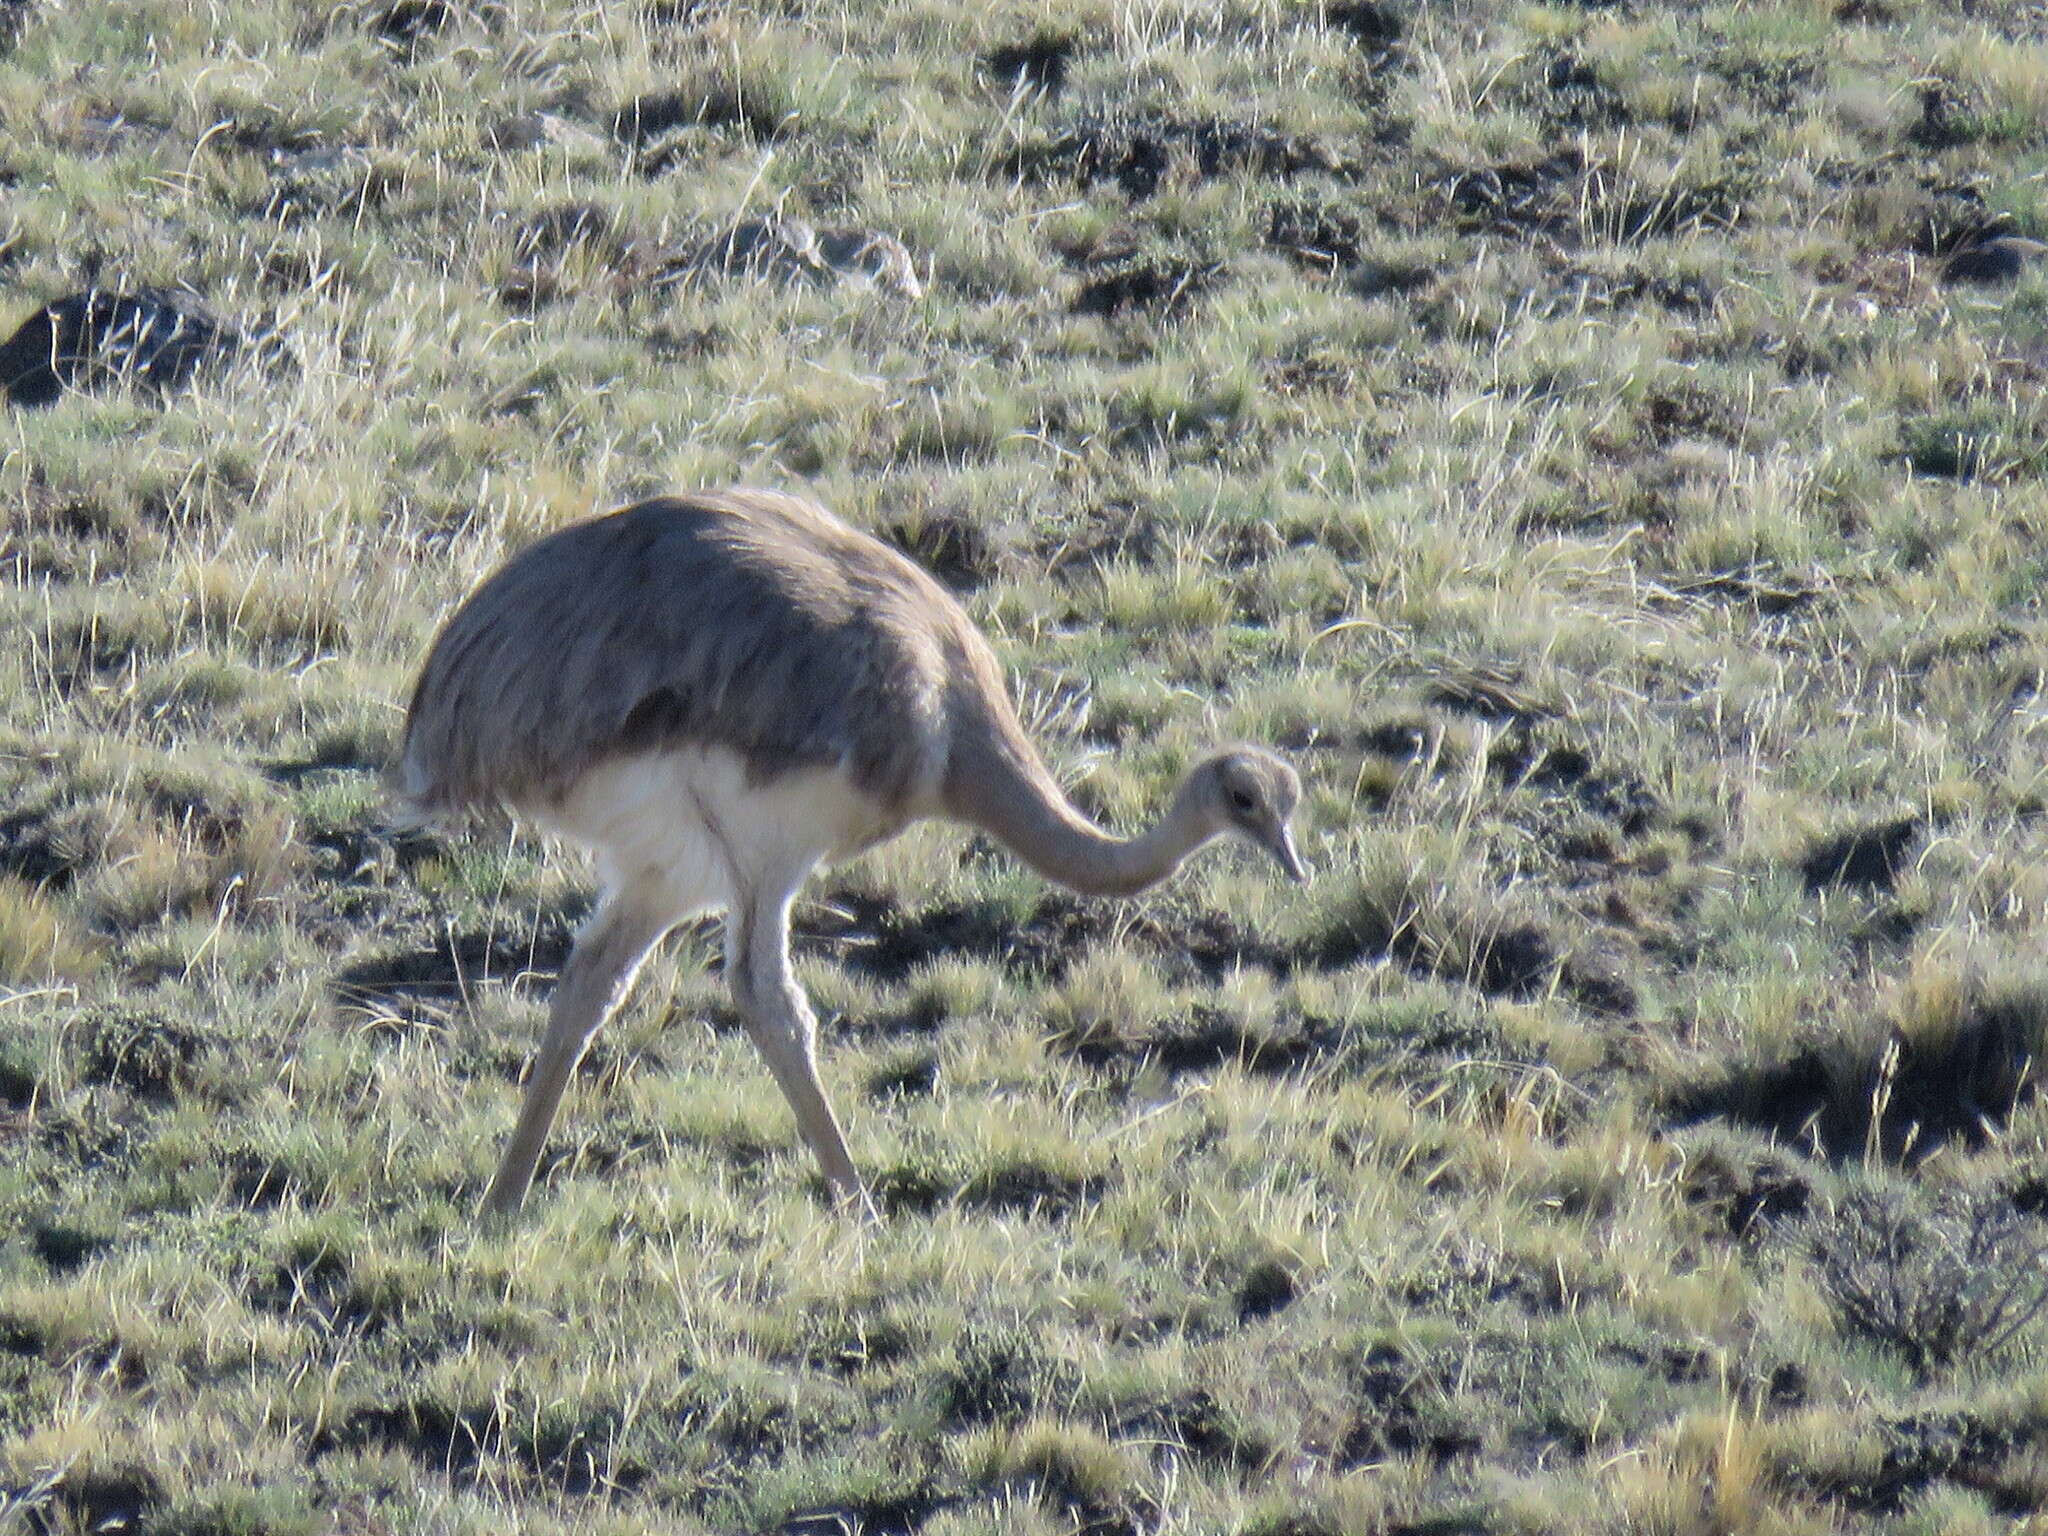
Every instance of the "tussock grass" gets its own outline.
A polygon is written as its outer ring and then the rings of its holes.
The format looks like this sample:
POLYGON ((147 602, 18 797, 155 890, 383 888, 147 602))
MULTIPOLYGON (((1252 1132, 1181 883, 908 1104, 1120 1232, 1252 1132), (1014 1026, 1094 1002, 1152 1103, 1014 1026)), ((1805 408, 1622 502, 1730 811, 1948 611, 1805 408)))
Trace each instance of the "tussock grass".
POLYGON ((0 5, 7 319, 82 287, 188 284, 230 324, 284 342, 159 395, 115 382, 0 422, 0 1177, 0 1529, 190 1531, 1545 1532, 1994 1531, 2041 1517, 2043 1137, 2043 537, 2045 277, 1963 286, 1944 263, 1993 232, 2046 237, 2043 41, 2026 5, 1883 0, 1783 7, 1226 4, 806 7, 385 0, 322 6, 0 5), (821 1014, 825 1074, 887 1214, 871 1232, 835 1214, 723 992, 710 934, 672 938, 574 1083, 527 1222, 489 1231, 472 1219, 588 889, 584 872, 515 832, 439 839, 384 826, 378 790, 412 668, 439 618, 510 548, 631 496, 725 481, 806 486, 938 571, 992 634, 1056 770, 1104 820, 1135 826, 1210 743, 1276 742, 1304 769, 1307 891, 1224 849, 1142 902, 1082 903, 952 829, 926 828, 826 878, 798 911, 799 967, 821 1014), (703 256, 709 242, 774 215, 900 238, 924 295, 703 256))

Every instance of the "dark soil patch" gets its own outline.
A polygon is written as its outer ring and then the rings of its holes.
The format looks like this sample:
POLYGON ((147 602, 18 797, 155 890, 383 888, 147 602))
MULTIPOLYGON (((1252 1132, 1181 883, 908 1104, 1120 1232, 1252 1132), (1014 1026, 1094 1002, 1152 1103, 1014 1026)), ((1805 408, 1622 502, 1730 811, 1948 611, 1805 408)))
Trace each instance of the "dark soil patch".
POLYGON ((1344 1048, 1345 1036, 1333 1022, 1306 1019, 1292 1033, 1264 1034, 1249 1032, 1241 1023, 1209 1009, 1196 1009, 1188 1018, 1169 1022, 1149 1031, 1128 1035, 1109 1028, 1054 1034, 1048 1045, 1094 1068, 1129 1067, 1149 1062, 1169 1074, 1211 1072, 1232 1064, 1253 1075, 1272 1076, 1295 1072, 1344 1048))
POLYGON ((1953 253, 1942 266, 1941 279, 1948 284, 1996 285, 2016 281, 2028 271, 2048 262, 2048 243, 2011 235, 1994 235, 1953 253))
POLYGON ((1558 128, 1574 130, 1615 127, 1630 122, 1633 116, 1619 91, 1604 81, 1592 64, 1576 51, 1561 50, 1553 54, 1544 70, 1540 107, 1545 117, 1558 128))
POLYGON ((1025 1159, 963 1177, 946 1171, 906 1164, 883 1170, 869 1182, 874 1199, 885 1213, 925 1215, 947 1205, 999 1213, 1017 1213, 1049 1218, 1060 1218, 1081 1204, 1096 1202, 1110 1185, 1106 1176, 1074 1175, 1025 1159))
POLYGON ((1624 836, 1636 837, 1654 825, 1663 810, 1660 797, 1639 777, 1626 771, 1603 769, 1586 749, 1574 744, 1547 745, 1528 732, 1502 738, 1489 753, 1489 766, 1504 782, 1570 796, 1589 813, 1614 824, 1624 836))
POLYGON ((2019 1213, 2036 1217, 2048 1217, 2048 1173, 2030 1172, 2017 1179, 2007 1190, 2007 1197, 2019 1213))
POLYGON ((1667 446, 1680 439, 1707 438, 1734 444, 1739 443, 1741 427, 1728 403, 1711 394, 1681 390, 1656 392, 1646 400, 1641 419, 1651 439, 1660 446, 1667 446))
POLYGON ((1763 1399, 1772 1409, 1791 1410, 1805 1406, 1809 1399, 1811 1383, 1805 1370, 1795 1362, 1783 1362, 1773 1368, 1763 1383, 1763 1399))
POLYGON ((936 1088, 940 1072, 940 1060, 936 1053, 929 1051, 917 1051, 890 1061, 866 1077, 864 1090, 871 1100, 888 1100, 929 1096, 936 1088))
POLYGON ((1168 923, 1142 922, 1129 931, 1149 943, 1168 961, 1170 972, 1181 968, 1172 962, 1184 961, 1193 975, 1213 984, 1235 970, 1254 966, 1284 975, 1294 963, 1290 952, 1249 932, 1230 916, 1216 912, 1177 913, 1168 923))
POLYGON ((1674 577, 1667 583, 1669 590, 1687 599, 1705 599, 1750 605, 1762 617, 1782 617, 1805 609, 1822 595, 1823 588, 1779 572, 1760 569, 1715 572, 1704 576, 1674 577))
POLYGON ((1844 1039, 1804 1048, 1786 1060, 1741 1066, 1679 1091, 1667 1105, 1674 1123, 1687 1124, 1717 1117, 1754 1126, 1833 1158, 1860 1157, 1873 1139, 1886 1156, 1919 1159, 1952 1142, 1976 1149, 1997 1138, 2015 1110, 2034 1097, 2036 1069, 2048 1037, 2048 1004, 2038 997, 2015 994, 1974 1001, 1951 1036, 1930 1038, 1891 1034, 1860 1044, 1844 1039))
POLYGON ((1165 1027, 1141 1043, 1141 1052, 1169 1074, 1209 1071, 1234 1063, 1253 1075, 1278 1075, 1293 1072, 1341 1047, 1342 1035, 1329 1021, 1305 1020, 1298 1034, 1254 1035, 1234 1021, 1202 1009, 1182 1025, 1165 1027))
POLYGON ((1068 66, 1078 51, 1079 39, 1075 34, 1040 31, 1024 43, 995 48, 983 56, 981 63, 986 73, 1007 88, 1037 91, 1055 97, 1064 89, 1068 66))
MULTIPOLYGON (((667 1149, 666 1139, 655 1132, 608 1124, 559 1128, 538 1161, 534 1178, 536 1187, 544 1187, 560 1178, 604 1178, 667 1149)), ((765 1161, 768 1149, 725 1143, 721 1145, 729 1167, 765 1161)))
POLYGON ((956 1192, 955 1204, 996 1213, 1013 1212, 1049 1216, 1064 1215, 1080 1205, 1097 1202, 1109 1186, 1109 1178, 1101 1175, 1072 1175, 1029 1160, 1021 1160, 977 1173, 956 1192))
POLYGON ((1443 185, 1455 221, 1467 231, 1524 237, 1539 234, 1562 235, 1577 222, 1577 200, 1571 191, 1585 169, 1584 157, 1576 150, 1568 148, 1538 161, 1514 161, 1463 169, 1450 174, 1443 185))
POLYGON ((1365 260, 1356 265, 1350 276, 1350 287, 1359 299, 1371 300, 1383 297, 1398 297, 1416 294, 1430 286, 1438 277, 1438 270, 1425 264, 1396 260, 1365 260))
POLYGON ((1109 915, 1099 904, 1091 906, 1061 892, 1049 892, 1020 924, 1012 909, 994 904, 947 905, 910 914, 884 898, 834 891, 828 899, 842 917, 826 930, 808 923, 798 938, 799 952, 828 953, 849 969, 887 983, 903 981, 917 968, 947 954, 964 954, 993 959, 1015 974, 1056 978, 1078 953, 1109 930, 1109 915))
POLYGON ((1169 1440, 1197 1458, 1239 1477, 1255 1473, 1266 1467, 1275 1451, 1271 1443, 1222 1407, 1208 1391, 1196 1389, 1117 1427, 1118 1439, 1169 1440))
POLYGON ((1632 244, 1711 230, 1726 230, 1741 222, 1748 188, 1736 179, 1722 179, 1686 186, 1672 186, 1655 193, 1640 193, 1598 209, 1594 214, 1600 228, 1619 242, 1632 244))
MULTIPOLYGON (((1216 981, 1234 969, 1254 965, 1283 974, 1297 962, 1294 953, 1259 939, 1222 914, 1197 912, 1119 922, 1114 908, 1105 903, 1084 901, 1063 891, 1048 891, 1022 920, 1009 906, 987 903, 936 907, 909 913, 883 897, 837 890, 826 895, 829 906, 795 936, 798 953, 830 957, 848 969, 887 983, 902 982, 916 969, 944 955, 961 954, 996 960, 1012 975, 1056 981, 1072 961, 1113 931, 1156 956, 1170 982, 1216 981)), ((929 1028, 943 1021, 935 1017, 908 1020, 913 1027, 929 1028)))
POLYGON ((609 124, 614 138, 628 146, 642 148, 678 130, 693 127, 737 127, 760 143, 775 140, 787 131, 791 118, 786 106, 773 92, 749 91, 729 82, 712 82, 645 94, 620 107, 609 124))
POLYGON ((994 1329, 970 1325, 952 1349, 951 1358, 934 1383, 935 1408, 947 1422, 964 1426, 1022 1422, 1046 1405, 1068 1398, 1080 1383, 1074 1366, 1048 1353, 1031 1335, 1018 1329, 994 1329))
POLYGON ((1889 891, 1895 886, 1899 874, 1910 865, 1910 850, 1924 828, 1924 820, 1916 814, 1849 828, 1819 839, 1799 860, 1799 867, 1808 889, 1817 892, 1832 888, 1850 887, 1889 891))
POLYGON ((518 983, 537 983, 558 975, 574 943, 574 923, 564 914, 551 914, 543 919, 538 932, 522 934, 495 930, 451 935, 438 947, 405 950, 358 960, 337 973, 332 983, 334 992, 346 1002, 415 998, 456 999, 477 983, 493 978, 518 983))
POLYGON ((1330 925, 1297 946, 1295 963, 1326 969, 1340 969, 1367 959, 1392 958, 1419 974, 1473 987, 1488 995, 1530 1000, 1555 988, 1593 1011, 1625 1016, 1635 1013, 1638 1003, 1635 991, 1613 961, 1561 942, 1545 924, 1509 910, 1455 910, 1409 890, 1360 887, 1347 902, 1332 908, 1330 925))
POLYGON ((1358 262, 1364 233, 1364 221, 1350 209, 1312 200, 1298 199, 1273 203, 1268 210, 1267 246, 1286 252, 1303 265, 1324 271, 1358 262))
POLYGON ((1481 990, 1494 995, 1531 995, 1546 985, 1562 964, 1560 955, 1549 932, 1534 923, 1522 923, 1501 930, 1475 950, 1466 977, 1481 990))
POLYGON ((1277 1260, 1266 1260, 1254 1265, 1238 1284, 1234 1298, 1239 1322, 1249 1322, 1269 1316, 1290 1306, 1298 1294, 1292 1270, 1277 1260))
POLYGON ((972 592, 994 578, 1000 570, 1000 550, 981 525, 951 514, 935 513, 898 521, 878 531, 882 538, 907 554, 957 592, 972 592))
POLYGON ((20 1110, 28 1108, 37 1098, 40 1086, 38 1076, 22 1063, 0 1053, 0 1104, 10 1109, 20 1110))
MULTIPOLYGON (((1679 277, 1631 272, 1605 288, 1605 300, 1616 306, 1631 306, 1647 301, 1673 312, 1695 316, 1711 315, 1717 302, 1717 291, 1707 278, 1695 274, 1679 277)), ((1654 398, 1651 403, 1653 427, 1658 406, 1654 398)))
POLYGON ((1682 1189, 1687 1202, 1719 1214, 1731 1236, 1748 1241, 1761 1236, 1778 1223, 1805 1215, 1813 1196, 1813 1181, 1787 1155, 1773 1151, 1740 1163, 1712 1146, 1688 1151, 1682 1189))
POLYGON ((1005 174, 1036 182, 1064 179, 1087 185, 1111 179, 1134 201, 1150 197, 1173 171, 1203 179, 1240 172, 1285 179, 1307 171, 1338 172, 1342 162, 1325 146, 1308 136, 1284 134, 1253 123, 1209 117, 1135 119, 1127 116, 1107 116, 1084 120, 1051 137, 1034 140, 1006 157, 1000 165, 1005 174))
POLYGON ((101 388, 121 381, 161 391, 186 384, 205 367, 230 359, 247 345, 243 336, 189 295, 156 287, 122 293, 95 287, 59 299, 27 318, 0 347, 0 387, 17 407, 39 407, 53 403, 66 388, 101 388))
POLYGON ((1920 148, 1938 152, 1967 145, 1982 137, 1982 125, 1975 103, 1968 89, 1950 81, 1936 80, 1920 87, 1920 114, 1906 134, 1908 140, 1920 148))
POLYGON ((225 1176, 224 1191, 230 1198, 252 1210, 276 1209, 289 1201, 302 1201, 315 1192, 309 1180, 285 1162, 245 1148, 220 1160, 225 1176))
POLYGON ((1858 1513, 1895 1514, 1934 1484, 1945 1480, 1969 1484, 1989 1481, 1998 1464, 2029 1441, 2027 1434, 1991 1425, 1979 1415, 1966 1409, 1952 1412, 1909 1415, 1883 1425, 1886 1449, 1877 1473, 1863 1480, 1846 1475, 1819 1481, 1819 1492, 1858 1513))
POLYGON ((48 1341, 42 1327, 13 1312, 0 1311, 0 1353, 18 1357, 32 1357, 42 1353, 48 1341))
POLYGON ((86 861, 84 853, 46 811, 23 811, 0 818, 0 870, 38 888, 61 891, 69 887, 86 861))
POLYGON ((30 1247, 39 1260, 54 1273, 67 1274, 81 1268, 95 1257, 114 1248, 114 1239, 102 1233, 51 1220, 37 1221, 30 1230, 30 1247))
MULTIPOLYGON (((21 1506, 30 1536, 54 1536, 60 1532, 131 1532, 140 1530, 166 1502, 166 1492, 156 1475, 142 1466, 66 1472, 30 1503, 21 1506)), ((29 1494, 28 1488, 0 1489, 10 1500, 29 1494)))
POLYGON ((441 32, 467 7, 459 6, 452 0, 392 0, 371 13, 367 25, 371 34, 386 43, 405 50, 415 49, 441 32))
POLYGON ((1811 101, 1825 71, 1825 61, 1818 52, 1804 56, 1760 58, 1730 51, 1709 53, 1702 60, 1704 67, 1747 96, 1764 113, 1779 117, 1791 115, 1811 101))
POLYGON ((913 1536, 935 1512, 959 1502, 958 1496, 942 1496, 927 1482, 919 1482, 915 1487, 856 1501, 840 1501, 803 1508, 784 1517, 774 1528, 779 1536, 913 1536))
POLYGON ((1036 550, 1050 575, 1073 567, 1083 571, 1098 570, 1114 561, 1127 560, 1140 565, 1152 563, 1164 542, 1157 518, 1138 504, 1118 499, 1091 505, 1072 521, 1052 531, 1036 550))
POLYGON ((1347 34, 1377 68, 1393 62, 1401 55, 1404 24, 1399 13, 1392 7, 1374 0, 1340 0, 1325 7, 1324 16, 1327 26, 1347 34))
POLYGON ((1771 1223, 1805 1213, 1812 1191, 1810 1182, 1796 1171, 1765 1163, 1752 1169, 1748 1181, 1733 1191, 1727 1205, 1727 1220, 1731 1233, 1745 1237, 1761 1223, 1771 1223))
POLYGON ((178 1087, 189 1081, 191 1068, 207 1042, 203 1036, 163 1016, 152 1013, 115 1010, 93 1014, 83 1023, 79 1073, 84 1081, 118 1086, 137 1096, 157 1102, 167 1101, 178 1087))
POLYGON ((1352 1419, 1333 1451, 1338 1468, 1347 1469, 1383 1461, 1390 1456, 1426 1455, 1440 1462, 1478 1450, 1483 1442, 1474 1430, 1456 1422, 1446 1410, 1441 1390, 1433 1384, 1427 1362, 1411 1362, 1395 1347, 1380 1345, 1369 1350, 1354 1374, 1357 1403, 1352 1419))
POLYGON ((315 1440, 310 1453, 314 1458, 336 1449, 377 1445, 405 1452, 425 1468, 464 1482, 472 1480, 483 1462, 508 1460, 572 1496, 622 1496, 646 1481, 648 1469, 632 1461, 616 1462, 611 1448, 621 1431, 616 1414, 601 1410, 578 1415, 573 1404, 548 1405, 535 1414, 504 1404, 486 1403, 453 1408, 428 1398, 390 1406, 358 1408, 315 1440))
POLYGON ((1640 995, 1625 973, 1624 967, 1613 957, 1581 952, 1567 955, 1560 970, 1560 985, 1565 994, 1590 1011, 1621 1019, 1634 1017, 1640 1008, 1640 995))
POLYGON ((344 1257, 325 1248, 291 1258, 275 1267, 269 1276, 251 1285, 247 1293, 250 1306, 273 1314, 309 1322, 328 1334, 346 1333, 365 1338, 379 1334, 400 1317, 400 1310, 364 1293, 352 1280, 344 1257))
POLYGON ((1154 310, 1169 316, 1184 312, 1193 299, 1215 283, 1223 271, 1222 265, 1172 258, 1140 257, 1124 263, 1088 281, 1077 292, 1071 304, 1073 313, 1111 317, 1133 310, 1154 310))
POLYGON ((544 208, 521 223, 514 234, 514 251, 522 258, 557 255, 578 245, 610 248, 615 245, 612 216, 601 205, 587 201, 573 201, 544 208))

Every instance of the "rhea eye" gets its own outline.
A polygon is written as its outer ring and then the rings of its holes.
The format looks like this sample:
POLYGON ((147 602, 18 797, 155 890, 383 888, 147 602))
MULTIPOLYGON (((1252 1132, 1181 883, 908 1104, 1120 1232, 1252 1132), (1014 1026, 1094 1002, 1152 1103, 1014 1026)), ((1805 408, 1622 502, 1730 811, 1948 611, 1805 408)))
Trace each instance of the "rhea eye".
POLYGON ((1233 810, 1241 814, 1250 814, 1256 807, 1256 798, 1252 792, 1242 787, 1234 786, 1226 790, 1227 802, 1233 810))

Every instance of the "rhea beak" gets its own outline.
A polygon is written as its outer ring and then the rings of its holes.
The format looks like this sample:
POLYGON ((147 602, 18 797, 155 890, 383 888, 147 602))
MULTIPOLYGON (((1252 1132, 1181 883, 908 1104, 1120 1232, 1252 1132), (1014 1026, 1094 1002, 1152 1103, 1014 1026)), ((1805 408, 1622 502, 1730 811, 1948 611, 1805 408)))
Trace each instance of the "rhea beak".
POLYGON ((1291 880, 1303 886, 1309 882, 1311 870, 1300 858, 1294 844, 1290 828, 1283 824, 1276 828, 1268 848, 1291 880))

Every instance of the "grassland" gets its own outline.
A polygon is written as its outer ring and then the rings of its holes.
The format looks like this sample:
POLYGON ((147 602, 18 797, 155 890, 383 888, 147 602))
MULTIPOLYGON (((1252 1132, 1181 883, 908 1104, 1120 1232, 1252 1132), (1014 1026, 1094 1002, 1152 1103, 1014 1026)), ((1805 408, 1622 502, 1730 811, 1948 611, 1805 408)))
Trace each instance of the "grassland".
POLYGON ((0 9, 6 315, 101 280, 189 284, 226 317, 288 344, 164 396, 116 387, 0 419, 0 1530, 172 1532, 1400 1533, 2038 1531, 2048 1507, 2048 1104, 2035 1092, 2048 1024, 2047 272, 1988 287, 1944 282, 1943 258, 1988 230, 2048 236, 2048 20, 2037 3, 1283 5, 1279 0, 830 5, 26 0, 0 9), (825 1072, 887 1211, 873 1232, 834 1212, 721 991, 712 941, 679 934, 582 1069, 525 1221, 494 1233, 473 1219, 587 881, 522 838, 394 839, 377 801, 410 672, 439 618, 510 547, 650 490, 732 481, 804 486, 939 569, 995 637, 1074 793, 1127 826, 1215 739, 1274 742, 1303 768, 1309 890, 1224 852, 1142 902, 1078 902, 971 837, 927 828, 829 877, 801 910, 802 975, 825 1016, 825 1072), (682 253, 773 211, 900 237, 927 292, 708 269, 682 253))

